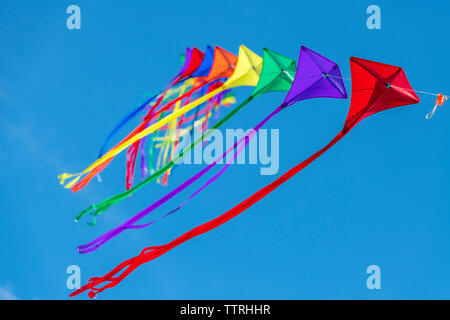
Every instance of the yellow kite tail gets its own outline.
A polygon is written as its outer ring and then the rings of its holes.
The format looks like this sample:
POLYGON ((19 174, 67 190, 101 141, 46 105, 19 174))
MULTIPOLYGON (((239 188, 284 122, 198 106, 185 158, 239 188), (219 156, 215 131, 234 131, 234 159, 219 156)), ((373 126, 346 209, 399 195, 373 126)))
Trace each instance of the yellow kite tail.
POLYGON ((62 185, 67 177, 80 177, 88 173, 93 169, 108 160, 112 158, 131 145, 135 142, 152 133, 157 130, 171 121, 184 114, 218 94, 226 88, 222 86, 201 97, 181 108, 178 111, 168 115, 162 119, 149 126, 145 129, 124 142, 115 148, 110 150, 106 153, 100 158, 95 161, 80 173, 74 174, 63 173, 63 174, 58 176, 62 185))

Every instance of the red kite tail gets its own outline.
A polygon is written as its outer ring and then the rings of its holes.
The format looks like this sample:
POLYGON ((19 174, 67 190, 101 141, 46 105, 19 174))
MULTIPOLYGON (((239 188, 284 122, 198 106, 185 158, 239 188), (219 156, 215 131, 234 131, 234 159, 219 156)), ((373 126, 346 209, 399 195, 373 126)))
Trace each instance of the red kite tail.
POLYGON ((277 179, 265 187, 261 189, 225 213, 205 223, 194 228, 170 242, 164 245, 149 247, 145 248, 139 255, 123 262, 103 277, 97 277, 91 278, 87 284, 79 289, 70 294, 71 298, 87 290, 91 291, 87 294, 92 298, 104 290, 115 286, 119 283, 136 268, 145 263, 155 259, 179 245, 191 239, 214 229, 235 217, 259 201, 302 170, 319 157, 345 136, 347 132, 342 131, 323 148, 285 173, 277 179), (96 286, 106 282, 102 288, 97 288, 96 286), (121 271, 123 272, 118 276, 114 276, 121 271))

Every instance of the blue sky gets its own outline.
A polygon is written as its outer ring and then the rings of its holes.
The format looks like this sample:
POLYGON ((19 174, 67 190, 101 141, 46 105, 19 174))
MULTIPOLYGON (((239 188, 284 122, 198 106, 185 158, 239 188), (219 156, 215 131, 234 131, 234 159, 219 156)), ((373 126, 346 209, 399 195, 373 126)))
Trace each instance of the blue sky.
MULTIPOLYGON (((181 212, 148 229, 125 233, 92 254, 80 256, 75 246, 91 240, 139 211, 200 169, 200 165, 179 167, 171 176, 169 186, 151 185, 101 216, 96 227, 73 223, 74 216, 82 209, 122 190, 124 185, 124 155, 118 157, 102 175, 103 183, 95 181, 79 193, 73 194, 59 186, 56 175, 62 172, 76 172, 93 161, 107 133, 122 116, 142 102, 147 94, 161 89, 179 70, 179 55, 188 46, 219 45, 236 54, 241 42, 260 55, 264 46, 297 60, 300 45, 305 45, 338 63, 344 76, 350 76, 349 57, 354 56, 402 66, 414 89, 437 92, 450 90, 446 17, 450 9, 449 1, 433 1, 426 4, 408 1, 254 1, 201 2, 197 1, 24 1, 0 0, 0 197, 2 205, 0 243, 0 298, 39 299, 67 299, 70 292, 66 287, 66 268, 70 265, 80 265, 83 284, 92 276, 102 275, 125 259, 134 256, 147 246, 164 243, 225 211, 273 180, 276 176, 261 176, 256 165, 232 166, 223 177, 184 207, 181 212), (82 17, 82 30, 66 29, 66 8, 71 4, 80 5, 82 17), (381 7, 381 30, 367 30, 365 10, 372 3, 381 7)), ((195 238, 156 260, 141 267, 119 285, 99 296, 105 299, 450 299, 449 251, 450 233, 449 198, 450 148, 450 114, 444 105, 430 121, 424 118, 435 102, 433 97, 421 96, 421 104, 386 111, 363 121, 344 139, 311 166, 240 216, 208 234, 195 238), (367 290, 365 269, 372 264, 380 265, 382 290, 367 290)), ((343 126, 350 100, 315 99, 298 103, 275 117, 265 127, 280 129, 280 174, 284 172, 326 144, 343 126)), ((285 96, 281 93, 272 93, 254 101, 227 124, 227 128, 250 128, 276 107, 285 96)), ((239 88, 234 92, 240 102, 249 94, 251 88, 239 88)), ((191 193, 185 193, 157 213, 165 212, 191 193)))

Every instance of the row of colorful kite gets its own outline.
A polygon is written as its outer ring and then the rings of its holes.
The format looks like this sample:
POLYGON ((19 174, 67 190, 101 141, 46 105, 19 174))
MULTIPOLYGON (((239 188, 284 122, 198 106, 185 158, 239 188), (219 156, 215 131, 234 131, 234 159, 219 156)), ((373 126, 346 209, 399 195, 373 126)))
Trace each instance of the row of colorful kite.
POLYGON ((350 57, 351 79, 343 78, 337 64, 318 53, 302 45, 297 63, 293 60, 269 49, 264 48, 262 58, 241 44, 238 57, 220 47, 207 47, 204 53, 196 48, 187 48, 182 69, 161 92, 148 99, 120 121, 107 137, 97 159, 83 171, 75 174, 64 173, 58 176, 61 184, 75 192, 81 190, 111 162, 119 153, 128 148, 126 160, 126 190, 99 203, 90 206, 77 215, 76 222, 88 213, 94 220, 89 224, 95 224, 96 217, 153 181, 167 182, 167 178, 175 164, 188 152, 201 143, 216 129, 220 127, 252 101, 265 94, 276 91, 288 92, 281 104, 257 124, 212 163, 153 203, 120 225, 91 241, 78 247, 79 253, 84 254, 97 250, 111 239, 128 230, 143 229, 179 210, 189 201, 221 176, 259 130, 275 115, 300 101, 315 98, 327 98, 346 99, 347 95, 343 80, 352 80, 350 107, 342 130, 323 148, 282 175, 274 181, 218 217, 196 227, 166 244, 147 247, 137 256, 123 262, 104 276, 91 278, 87 284, 69 295, 73 297, 87 290, 90 298, 105 290, 115 286, 139 266, 153 260, 188 240, 212 230, 238 215, 269 194, 319 157, 347 134, 363 119, 375 113, 399 106, 415 104, 421 101, 415 92, 437 96, 433 110, 425 117, 430 118, 439 106, 447 100, 447 95, 412 90, 402 68, 382 63, 354 57, 350 57), (144 218, 205 175, 224 159, 227 159, 223 167, 172 210, 146 223, 139 223, 144 218), (236 101, 231 89, 240 86, 254 87, 249 96, 238 105, 234 107, 221 119, 219 113, 221 106, 229 107, 236 101), (107 151, 109 143, 118 133, 123 126, 143 112, 142 122, 116 145, 107 151), (200 129, 201 137, 177 154, 176 148, 182 134, 200 129), (135 165, 140 151, 141 181, 133 186, 135 165), (149 145, 147 158, 146 141, 149 145))

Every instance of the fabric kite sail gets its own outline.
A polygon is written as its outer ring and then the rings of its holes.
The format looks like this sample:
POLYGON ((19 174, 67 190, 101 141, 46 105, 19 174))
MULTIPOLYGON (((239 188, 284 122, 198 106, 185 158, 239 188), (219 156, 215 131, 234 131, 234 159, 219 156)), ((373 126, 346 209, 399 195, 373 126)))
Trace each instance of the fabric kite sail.
MULTIPOLYGON (((258 201, 288 179, 292 169, 279 178, 274 182, 256 193, 237 206, 218 217, 206 223, 199 226, 170 242, 164 245, 149 247, 145 249, 136 257, 130 259, 123 262, 103 277, 96 277, 89 280, 88 284, 73 292, 70 296, 75 296, 89 289, 88 296, 93 298, 99 293, 118 284, 135 269, 142 264, 155 259, 165 253, 182 243, 190 239, 213 229, 231 219, 258 201), (97 286, 104 284, 101 288, 97 286)), ((292 86, 285 99, 279 108, 285 108, 297 102, 305 99, 326 97, 329 98, 347 98, 347 94, 341 76, 338 66, 333 62, 313 51, 302 46, 296 74, 292 86), (333 79, 327 75, 334 75, 333 79)))
MULTIPOLYGON (((88 184, 93 177, 102 171, 111 160, 118 154, 129 146, 185 113, 208 100, 210 98, 229 88, 223 86, 203 96, 181 108, 176 112, 170 114, 158 121, 147 127, 148 122, 144 122, 130 133, 129 135, 113 148, 81 172, 74 174, 65 173, 58 176, 62 185, 67 178, 74 178, 64 188, 71 188, 73 192, 78 191, 88 184), (78 180, 85 175, 84 179, 78 183, 78 180)), ((216 46, 213 65, 209 74, 201 83, 169 103, 153 114, 150 110, 151 117, 155 117, 168 108, 188 95, 209 83, 216 81, 222 78, 228 78, 233 74, 235 67, 237 57, 224 49, 216 46)), ((150 117, 146 119, 150 120, 150 117)))
MULTIPOLYGON (((258 82, 249 97, 231 111, 222 119, 215 124, 211 129, 205 132, 187 148, 182 150, 177 156, 163 167, 134 187, 129 190, 113 196, 97 204, 90 206, 84 210, 76 217, 75 221, 78 221, 81 217, 87 213, 94 217, 94 224, 96 216, 104 212, 113 205, 125 199, 129 196, 149 183, 153 181, 170 169, 186 154, 211 134, 214 130, 219 128, 251 101, 260 96, 267 93, 279 91, 289 91, 292 85, 296 70, 296 62, 293 60, 264 47, 263 52, 263 59, 261 72, 258 80, 254 78, 250 80, 258 82)), ((258 59, 254 56, 252 64, 258 71, 260 67, 258 59)), ((248 49, 243 44, 239 50, 247 51, 248 49)), ((248 50, 247 56, 256 55, 248 50)), ((243 60, 241 58, 241 65, 243 60)))
POLYGON ((182 69, 175 79, 170 85, 174 85, 181 81, 191 77, 194 72, 199 68, 202 63, 205 56, 205 53, 204 53, 200 50, 194 47, 193 49, 186 53, 186 57, 184 63, 184 65, 182 69))

